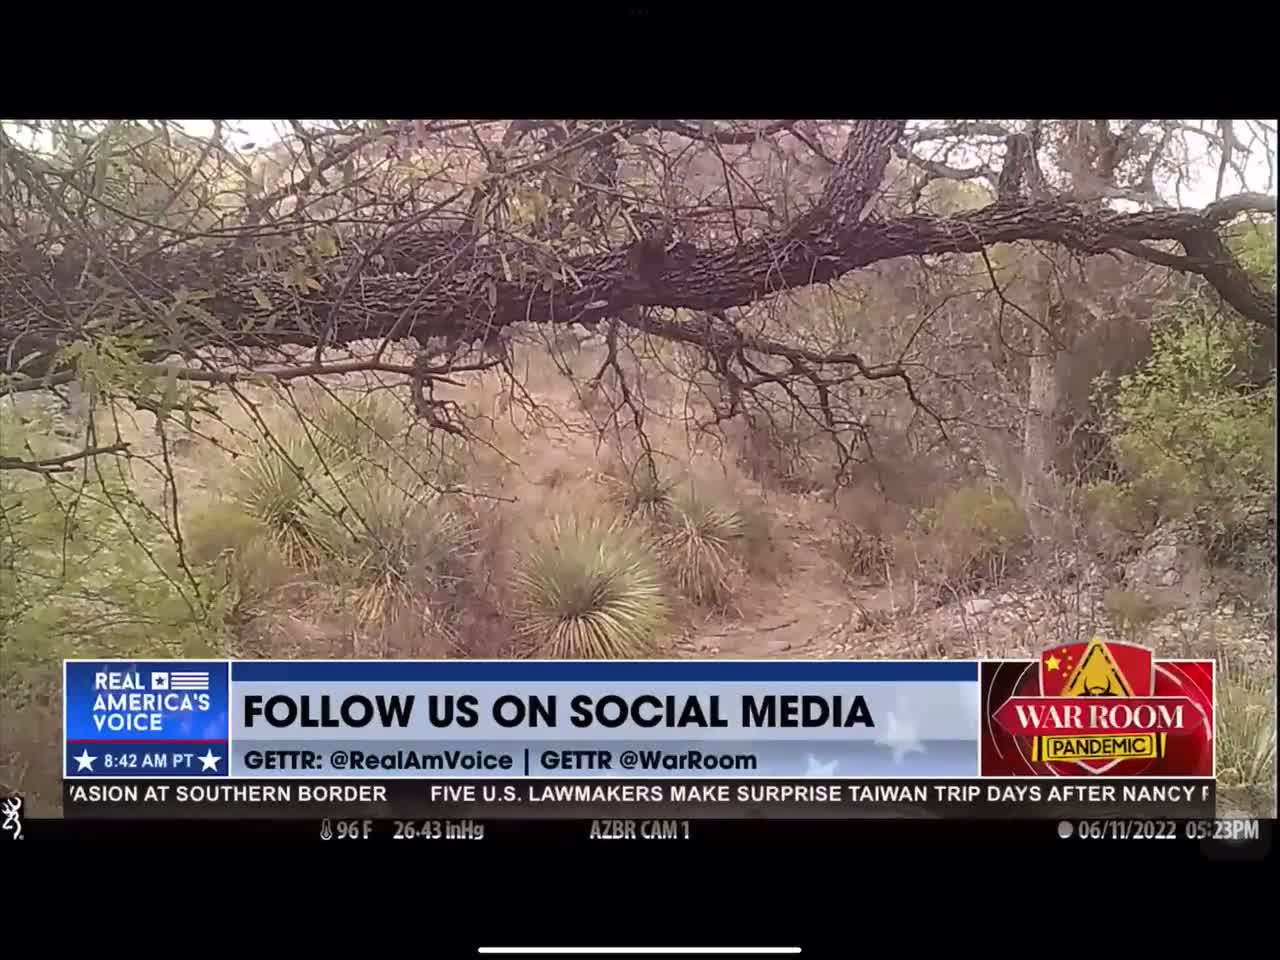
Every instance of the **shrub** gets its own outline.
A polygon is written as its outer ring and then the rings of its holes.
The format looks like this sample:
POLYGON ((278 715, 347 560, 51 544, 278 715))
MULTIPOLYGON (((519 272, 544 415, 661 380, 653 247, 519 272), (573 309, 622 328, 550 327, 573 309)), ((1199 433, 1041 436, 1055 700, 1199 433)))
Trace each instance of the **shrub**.
POLYGON ((1189 299, 1175 306, 1155 335, 1152 356, 1143 367, 1114 384, 1109 424, 1117 457, 1125 474, 1127 491, 1143 512, 1163 519, 1190 519, 1214 559, 1244 568, 1265 568, 1274 561, 1276 384, 1273 368, 1269 381, 1259 386, 1250 381, 1251 356, 1258 350, 1254 328, 1241 318, 1215 315, 1203 301, 1189 299))
POLYGON ((1158 512, 1142 488, 1109 480, 1102 480, 1089 485, 1084 492, 1085 515, 1099 532, 1116 533, 1140 537, 1153 529, 1159 520, 1158 512))
POLYGON ((846 576, 871 578, 882 581, 886 572, 886 562, 892 559, 893 548, 884 538, 851 521, 839 520, 837 528, 837 542, 840 560, 846 576))
POLYGON ((213 564, 228 553, 238 552, 256 539, 269 536, 267 525, 259 518, 245 511, 240 504, 229 500, 215 500, 196 512, 181 524, 186 554, 196 564, 213 564))
POLYGON ((219 500, 208 505, 183 524, 184 549, 188 561, 200 567, 228 592, 226 603, 233 624, 241 625, 256 616, 270 596, 292 578, 293 571, 266 525, 233 502, 219 500))
POLYGON ((954 587, 996 583, 1002 580, 1019 555, 1028 533, 1027 519, 1012 497, 1005 490, 966 486, 949 493, 939 506, 918 511, 913 518, 913 530, 897 541, 898 560, 914 566, 926 580, 947 583, 954 587))
MULTIPOLYGON (((199 568, 190 577, 173 562, 172 541, 160 518, 141 503, 116 474, 115 461, 107 457, 88 460, 69 473, 44 476, 20 471, 0 471, 0 693, 5 714, 56 697, 63 659, 82 657, 156 658, 218 656, 224 651, 227 637, 226 611, 217 581, 199 568)), ((0 452, 24 453, 21 424, 0 421, 0 452)), ((32 449, 42 455, 38 439, 32 449)))
POLYGON ((1251 222, 1239 224, 1227 231, 1228 242, 1243 268, 1254 276, 1255 280, 1265 289, 1269 289, 1274 296, 1276 292, 1277 274, 1277 243, 1276 224, 1273 217, 1269 222, 1251 222))
POLYGON ((549 536, 533 543, 517 560, 512 586, 515 627, 527 653, 552 657, 588 659, 639 658, 656 651, 658 634, 669 612, 660 575, 647 548, 634 531, 598 518, 586 520, 577 517, 567 520, 555 519, 549 536))
POLYGON ((1140 639, 1144 629, 1159 617, 1161 612, 1159 605, 1148 597, 1136 592, 1119 588, 1110 588, 1105 592, 1103 600, 1105 610, 1123 638, 1133 642, 1140 639))
POLYGON ((739 448, 739 463, 752 478, 763 485, 794 493, 803 493, 821 489, 829 483, 831 479, 822 468, 824 457, 818 452, 822 439, 802 430, 799 425, 780 425, 770 418, 747 416, 740 426, 728 431, 735 439, 739 448))
MULTIPOLYGON (((227 610, 220 584, 205 570, 193 568, 191 577, 176 565, 171 536, 160 518, 131 493, 115 458, 103 456, 76 463, 70 472, 43 475, 17 470, 0 470, 0 785, 23 792, 39 815, 55 815, 60 804, 59 769, 60 692, 64 658, 201 658, 225 656, 229 635, 227 610)), ((0 454, 28 458, 67 452, 51 444, 50 432, 0 409, 0 454)))

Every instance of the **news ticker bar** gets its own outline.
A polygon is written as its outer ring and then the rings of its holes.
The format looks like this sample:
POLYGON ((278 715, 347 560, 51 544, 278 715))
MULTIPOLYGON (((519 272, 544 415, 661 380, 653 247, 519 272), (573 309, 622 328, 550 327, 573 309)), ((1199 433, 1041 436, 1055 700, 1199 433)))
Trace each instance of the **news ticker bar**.
POLYGON ((808 820, 825 821, 911 819, 1058 819, 1076 817, 1214 817, 1217 785, 1211 779, 1077 780, 1058 779, 854 780, 625 780, 499 780, 483 779, 428 782, 397 779, 374 781, 266 781, 66 780, 63 786, 64 817, 71 819, 208 819, 427 818, 527 820, 622 818, 683 818, 701 820, 808 820))

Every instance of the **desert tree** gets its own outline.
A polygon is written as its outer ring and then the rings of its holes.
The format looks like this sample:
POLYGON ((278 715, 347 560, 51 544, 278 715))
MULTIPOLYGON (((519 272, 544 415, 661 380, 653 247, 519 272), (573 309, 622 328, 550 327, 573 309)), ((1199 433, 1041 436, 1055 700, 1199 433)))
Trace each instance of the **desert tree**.
MULTIPOLYGON (((466 410, 448 395, 448 386, 493 373, 506 377, 513 399, 525 398, 510 343, 537 330, 550 350, 574 329, 600 337, 606 356, 587 386, 607 394, 604 420, 646 445, 647 398, 638 370, 650 365, 697 397, 695 427, 713 432, 741 418, 799 425, 834 449, 836 485, 873 446, 867 413, 880 393, 898 396, 939 438, 965 419, 957 372, 943 373, 927 353, 948 354, 939 326, 982 287, 1002 341, 1010 320, 1020 329, 1029 368, 1022 422, 1025 494, 1051 462, 1055 375, 1073 311, 1107 322, 1077 265, 1121 260, 1203 280, 1224 305, 1257 326, 1275 330, 1275 301, 1224 243, 1224 226, 1243 216, 1274 213, 1274 193, 1249 191, 1246 162, 1274 164, 1275 128, 1254 121, 862 121, 526 120, 487 122, 454 120, 280 121, 275 144, 246 146, 221 122, 200 138, 171 123, 6 121, 0 128, 0 394, 22 397, 78 387, 92 405, 124 403, 155 414, 163 449, 172 424, 192 425, 193 412, 216 415, 216 395, 229 396, 260 420, 241 390, 248 383, 294 384, 364 373, 395 380, 417 423, 432 435, 474 439, 466 410), (867 303, 843 301, 823 323, 799 322, 780 303, 847 292, 849 280, 879 276, 887 296, 899 300, 901 337, 866 336, 891 322, 853 314, 867 303), (1195 147, 1216 157, 1214 200, 1193 208, 1178 203, 1195 147), (1028 252, 1016 281, 1002 279, 992 260, 1009 248, 1028 252), (969 190, 961 204, 931 203, 944 183, 969 190), (966 279, 941 279, 959 262, 966 279)), ((137 457, 120 435, 100 437, 93 417, 71 447, 4 453, 0 467, 55 478, 98 456, 137 457)), ((164 450, 150 463, 177 492, 164 450)), ((179 537, 176 511, 156 518, 179 537)))

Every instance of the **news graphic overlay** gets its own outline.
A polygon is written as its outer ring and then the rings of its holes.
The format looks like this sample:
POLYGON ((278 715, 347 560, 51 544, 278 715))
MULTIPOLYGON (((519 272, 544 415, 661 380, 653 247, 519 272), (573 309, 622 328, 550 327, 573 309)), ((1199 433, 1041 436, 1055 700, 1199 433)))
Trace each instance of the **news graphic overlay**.
POLYGON ((976 662, 616 661, 250 661, 231 664, 231 776, 242 778, 334 778, 527 777, 545 778, 972 777, 978 774, 978 666, 976 662))
POLYGON ((982 667, 983 730, 981 752, 982 776, 1130 777, 1209 778, 1214 776, 1214 661, 1157 660, 1152 650, 1137 645, 1095 637, 1086 643, 1066 644, 1044 651, 1038 661, 983 662, 982 667))
POLYGON ((64 665, 64 779, 137 778, 215 778, 229 775, 229 663, 225 661, 160 661, 144 662, 68 660, 64 665))
POLYGON ((1053 756, 1051 763, 1074 770, 1097 731, 1053 706, 1107 703, 1128 710, 1104 714, 1110 733, 1125 732, 1128 749, 1154 751, 1165 765, 1184 747, 1164 725, 1178 728, 1178 696, 1134 678, 1141 658, 1079 648, 1053 652, 1066 682, 1042 684, 1038 664, 985 664, 975 661, 402 661, 68 662, 65 816, 94 818, 260 819, 396 822, 490 821, 490 825, 578 820, 845 820, 876 818, 1060 819, 1068 817, 1205 815, 1214 808, 1213 780, 1166 769, 1150 780, 1099 781, 1097 769, 1047 780, 1040 768, 984 775, 982 729, 1010 710, 1020 725, 996 746, 1010 756, 1053 756), (1124 675, 1094 675, 1100 662, 1124 675), (1053 737, 1079 740, 1071 754, 1053 737), (1164 733, 1156 747, 1135 737, 1164 733))

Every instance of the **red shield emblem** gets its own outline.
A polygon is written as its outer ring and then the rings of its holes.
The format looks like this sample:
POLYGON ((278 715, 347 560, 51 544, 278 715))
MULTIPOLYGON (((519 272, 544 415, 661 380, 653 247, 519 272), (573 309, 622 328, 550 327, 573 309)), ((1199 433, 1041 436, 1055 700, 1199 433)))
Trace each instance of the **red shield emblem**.
MULTIPOLYGON (((1123 642, 1105 642, 1096 637, 1088 643, 1066 644, 1041 653, 1040 676, 1041 697, 1104 697, 1145 698, 1153 695, 1155 686, 1155 659, 1153 650, 1123 642)), ((1077 764, 1093 773, 1103 773, 1117 765, 1118 759, 1102 762, 1079 760, 1077 764)))
POLYGON ((1045 651, 1034 660, 983 663, 983 709, 988 721, 983 734, 982 765, 984 776, 1211 776, 1213 771, 1213 661, 1157 660, 1153 651, 1128 642, 1109 642, 1095 636, 1090 642, 1063 644, 1045 651))

